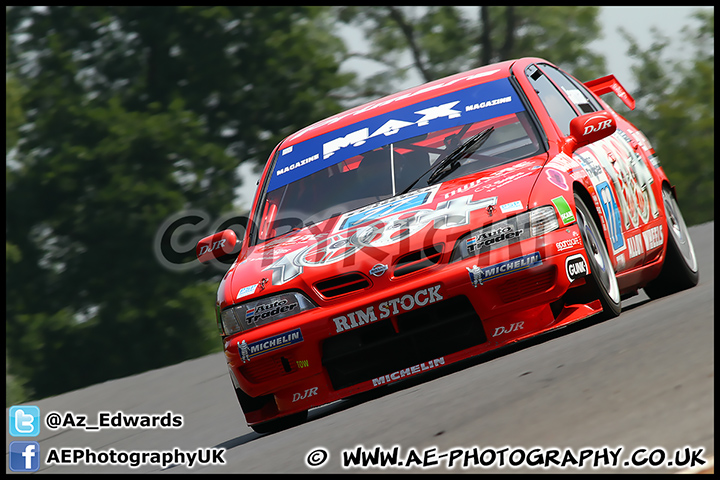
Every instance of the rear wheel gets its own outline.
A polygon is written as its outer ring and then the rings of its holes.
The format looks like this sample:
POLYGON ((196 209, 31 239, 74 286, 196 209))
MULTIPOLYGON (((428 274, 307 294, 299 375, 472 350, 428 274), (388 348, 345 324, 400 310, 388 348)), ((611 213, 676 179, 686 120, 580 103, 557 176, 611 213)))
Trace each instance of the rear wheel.
POLYGON ((617 317, 621 311, 621 301, 619 288, 616 277, 604 239, 589 210, 580 196, 575 193, 575 202, 578 226, 581 234, 590 269, 590 276, 586 278, 589 285, 601 302, 603 309, 602 316, 606 318, 617 317))
POLYGON ((699 278, 699 271, 693 245, 678 205, 669 187, 664 184, 662 194, 665 209, 669 235, 668 236, 666 257, 660 274, 657 278, 644 287, 644 291, 653 300, 697 285, 699 278))

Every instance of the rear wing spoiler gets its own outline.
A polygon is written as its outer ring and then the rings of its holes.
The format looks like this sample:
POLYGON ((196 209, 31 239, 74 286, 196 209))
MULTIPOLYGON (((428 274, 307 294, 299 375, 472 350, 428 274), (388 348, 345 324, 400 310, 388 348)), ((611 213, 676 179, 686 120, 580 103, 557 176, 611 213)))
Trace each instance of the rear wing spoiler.
POLYGON ((612 74, 593 80, 584 83, 584 85, 590 89, 594 93, 599 96, 608 93, 612 92, 616 94, 630 110, 634 110, 635 106, 635 100, 612 74))

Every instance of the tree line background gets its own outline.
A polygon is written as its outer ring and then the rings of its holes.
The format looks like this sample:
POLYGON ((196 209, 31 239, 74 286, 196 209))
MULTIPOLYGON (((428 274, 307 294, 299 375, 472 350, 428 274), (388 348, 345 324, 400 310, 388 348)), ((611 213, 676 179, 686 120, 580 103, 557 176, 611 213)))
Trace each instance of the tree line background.
MULTIPOLYGON (((605 52, 593 52, 588 45, 599 37, 598 7, 480 7, 472 19, 458 7, 6 7, 6 405, 26 402, 220 351, 214 311, 215 292, 222 273, 208 267, 179 272, 162 268, 152 250, 159 225, 176 212, 197 208, 216 218, 233 210, 236 189, 243 183, 237 168, 241 163, 262 167, 274 146, 286 135, 342 110, 395 91, 412 74, 424 82, 489 63, 524 56, 543 56, 585 82, 605 74, 605 52), (369 48, 362 52, 342 40, 341 30, 350 26, 362 32, 369 48), (373 74, 353 74, 346 66, 355 59, 374 64, 373 74)), ((652 47, 641 49, 630 32, 622 32, 629 50, 607 54, 632 57, 637 109, 631 112, 612 99, 606 99, 648 135, 677 190, 684 216, 690 225, 714 219, 714 10, 697 12, 694 25, 683 32, 689 53, 685 58, 667 58, 668 39, 654 31, 652 47)))

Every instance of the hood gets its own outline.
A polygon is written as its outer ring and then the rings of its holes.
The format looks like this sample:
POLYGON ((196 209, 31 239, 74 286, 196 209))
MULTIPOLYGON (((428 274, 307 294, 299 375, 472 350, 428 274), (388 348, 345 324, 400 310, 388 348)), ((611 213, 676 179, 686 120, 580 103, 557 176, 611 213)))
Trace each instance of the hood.
MULTIPOLYGON (((457 240, 472 230, 527 210, 531 192, 547 156, 542 155, 506 164, 417 190, 351 211, 249 248, 243 258, 238 258, 224 278, 218 291, 218 303, 221 308, 236 303, 282 291, 295 290, 313 293, 314 300, 325 301, 329 299, 317 285, 334 285, 333 280, 354 273, 364 278, 390 270, 383 278, 397 277, 396 266, 431 257, 449 256, 457 240)), ((383 283, 377 279, 373 276, 373 283, 383 283)))

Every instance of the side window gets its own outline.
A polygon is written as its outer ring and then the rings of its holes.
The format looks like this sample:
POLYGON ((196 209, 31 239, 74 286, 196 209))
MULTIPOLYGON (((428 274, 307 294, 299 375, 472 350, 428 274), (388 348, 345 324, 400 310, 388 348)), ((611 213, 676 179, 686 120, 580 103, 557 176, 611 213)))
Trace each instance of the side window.
POLYGON ((586 88, 564 73, 551 65, 541 64, 540 67, 547 76, 561 89, 569 100, 574 103, 578 110, 583 114, 602 110, 602 108, 592 95, 588 92, 586 88))
POLYGON ((565 136, 569 135, 569 127, 570 121, 578 115, 574 109, 543 72, 536 65, 531 65, 526 68, 526 74, 550 116, 555 122, 560 130, 565 136))

